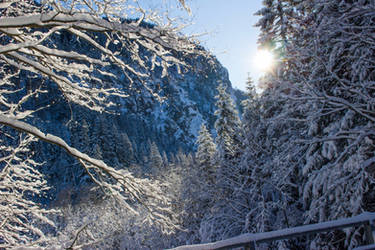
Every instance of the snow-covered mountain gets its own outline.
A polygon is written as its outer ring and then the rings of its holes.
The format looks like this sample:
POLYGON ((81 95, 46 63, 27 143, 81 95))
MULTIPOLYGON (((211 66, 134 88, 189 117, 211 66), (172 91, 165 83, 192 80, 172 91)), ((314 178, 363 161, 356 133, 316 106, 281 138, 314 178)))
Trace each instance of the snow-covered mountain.
MULTIPOLYGON (((164 158, 169 158, 178 151, 189 152, 194 151, 196 138, 201 124, 206 123, 207 127, 213 132, 215 104, 216 88, 221 83, 227 86, 227 90, 237 96, 238 102, 242 99, 241 93, 232 89, 227 70, 213 57, 208 58, 200 56, 186 58, 180 57, 188 65, 180 74, 176 68, 171 68, 167 76, 161 78, 160 69, 155 68, 153 72, 149 72, 148 85, 152 92, 140 85, 131 88, 129 82, 116 67, 109 67, 104 70, 120 77, 116 78, 101 79, 107 83, 125 89, 130 97, 110 97, 115 106, 108 108, 108 112, 99 113, 74 104, 66 102, 55 84, 51 83, 45 84, 49 94, 39 96, 40 103, 32 103, 37 107, 49 102, 54 104, 35 113, 34 120, 43 131, 60 136, 71 145, 92 156, 103 160, 109 164, 118 168, 128 167, 134 163, 145 165, 148 160, 150 144, 155 142, 164 158)), ((58 189, 71 185, 76 186, 85 180, 83 171, 78 165, 76 161, 54 146, 39 142, 35 146, 38 153, 38 160, 47 164, 45 171, 53 185, 57 183, 58 189)), ((58 47, 74 46, 80 50, 86 50, 85 46, 78 41, 68 33, 61 33, 54 41, 58 47)), ((120 53, 131 64, 135 64, 128 55, 126 49, 122 49, 120 53)), ((97 39, 105 39, 103 36, 97 39)))

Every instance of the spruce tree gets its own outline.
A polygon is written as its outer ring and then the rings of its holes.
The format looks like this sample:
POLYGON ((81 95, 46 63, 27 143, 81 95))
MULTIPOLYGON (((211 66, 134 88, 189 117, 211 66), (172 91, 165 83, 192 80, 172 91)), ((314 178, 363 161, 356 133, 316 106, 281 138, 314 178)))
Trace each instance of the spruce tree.
POLYGON ((216 142, 217 148, 217 159, 219 164, 229 165, 234 163, 242 143, 241 132, 241 123, 239 118, 238 113, 232 100, 230 96, 226 91, 226 87, 221 84, 217 87, 218 92, 216 104, 217 109, 215 112, 217 119, 215 123, 215 127, 217 134, 216 142))
POLYGON ((155 142, 152 142, 150 146, 150 150, 149 163, 151 170, 152 174, 155 176, 162 174, 162 172, 163 160, 158 148, 158 147, 155 142))
MULTIPOLYGON (((288 210, 294 210, 296 215, 302 212, 304 216, 292 216, 288 217, 288 225, 319 222, 352 216, 373 208, 373 190, 373 172, 367 169, 373 158, 373 140, 368 132, 375 120, 372 115, 374 111, 372 92, 367 91, 374 87, 374 49, 365 42, 371 40, 374 29, 373 10, 375 4, 367 0, 354 3, 350 1, 331 0, 327 1, 276 1, 282 3, 284 18, 288 17, 288 22, 278 23, 273 20, 281 20, 275 11, 271 16, 263 10, 263 21, 270 20, 268 29, 262 29, 262 38, 272 37, 275 41, 280 40, 281 34, 276 32, 284 24, 288 25, 285 35, 288 45, 283 47, 283 68, 288 69, 270 79, 272 83, 263 95, 261 105, 262 121, 264 121, 264 137, 270 138, 262 143, 258 141, 246 146, 254 148, 258 147, 266 149, 264 153, 253 151, 267 162, 272 171, 266 180, 282 192, 282 199, 287 199, 288 210), (285 11, 291 7, 293 12, 285 11), (266 158, 267 153, 272 157, 266 158)), ((352 248, 361 243, 363 232, 361 228, 354 228, 343 233, 333 233, 329 235, 320 234, 302 248, 317 248, 324 246, 341 249, 352 248)), ((273 4, 265 7, 275 10, 275 1, 266 1, 273 4)), ((246 130, 246 138, 248 131, 255 131, 253 125, 246 130)), ((251 162, 258 170, 261 163, 251 162)), ((246 155, 250 155, 251 151, 246 149, 246 155)))
POLYGON ((121 133, 120 138, 121 138, 120 141, 119 145, 120 146, 116 145, 116 150, 117 156, 120 162, 125 168, 129 167, 136 162, 135 157, 135 156, 132 144, 127 134, 128 133, 121 133))
POLYGON ((241 122, 239 118, 237 110, 231 97, 226 91, 226 87, 221 84, 217 87, 218 92, 216 104, 217 110, 214 112, 217 117, 215 124, 215 128, 217 133, 216 142, 216 146, 217 148, 214 161, 217 166, 216 179, 217 190, 224 195, 229 195, 233 183, 231 181, 235 177, 234 175, 236 171, 234 171, 235 167, 240 159, 242 148, 242 133, 241 122))
POLYGON ((238 182, 238 165, 242 151, 242 133, 241 122, 231 96, 226 92, 226 88, 221 83, 218 87, 218 92, 216 105, 217 109, 215 113, 217 117, 215 124, 215 128, 217 133, 216 142, 216 150, 214 158, 215 169, 216 169, 215 183, 213 191, 214 204, 210 209, 211 213, 207 213, 202 220, 200 231, 202 240, 206 241, 221 240, 241 233, 237 226, 232 227, 238 222, 233 215, 233 207, 230 206, 234 203, 233 196, 237 188, 238 182))
POLYGON ((213 162, 213 158, 215 154, 216 150, 216 146, 211 136, 204 123, 203 125, 202 123, 199 133, 196 144, 198 145, 197 153, 196 154, 197 162, 198 162, 201 173, 204 177, 204 181, 208 184, 213 184, 214 180, 214 176, 215 172, 213 162))

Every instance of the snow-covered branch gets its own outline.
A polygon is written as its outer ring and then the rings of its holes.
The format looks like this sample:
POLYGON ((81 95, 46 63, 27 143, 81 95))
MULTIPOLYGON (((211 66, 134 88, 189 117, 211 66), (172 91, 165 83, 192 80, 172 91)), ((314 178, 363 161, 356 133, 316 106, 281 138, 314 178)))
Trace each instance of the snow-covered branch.
POLYGON ((144 205, 149 210, 151 219, 155 219, 154 223, 160 223, 169 228, 176 227, 172 218, 163 214, 165 213, 169 213, 169 201, 163 197, 161 188, 159 187, 163 185, 156 185, 148 181, 143 181, 132 176, 132 174, 124 170, 119 171, 109 166, 102 161, 93 158, 68 145, 64 140, 59 137, 49 134, 44 133, 37 128, 31 125, 13 118, 8 117, 0 114, 0 124, 2 124, 13 128, 21 132, 32 135, 39 139, 49 143, 54 144, 62 148, 68 153, 80 161, 84 168, 85 167, 92 178, 99 186, 103 187, 103 191, 115 197, 124 205, 135 212, 130 206, 126 199, 136 200, 139 203, 144 205), (100 176, 99 180, 96 176, 100 176))
POLYGON ((54 223, 46 217, 47 214, 56 213, 56 211, 44 209, 34 201, 35 197, 40 197, 48 188, 44 179, 38 168, 42 165, 36 162, 31 159, 32 153, 29 147, 30 143, 36 140, 33 136, 25 135, 14 136, 14 140, 10 140, 4 136, 7 132, 2 125, 0 128, 0 140, 1 144, 0 149, 0 164, 2 167, 0 170, 0 195, 1 199, 0 206, 0 234, 1 238, 0 245, 1 248, 8 248, 16 246, 21 243, 26 245, 31 243, 36 240, 43 243, 47 240, 44 233, 39 226, 45 224, 53 227, 54 223))
MULTIPOLYGON (((57 83, 60 89, 69 100, 93 110, 103 111, 106 106, 114 105, 106 100, 110 95, 127 96, 126 89, 108 88, 108 83, 102 79, 108 79, 106 73, 106 67, 118 67, 131 84, 135 83, 150 91, 146 81, 149 71, 158 67, 162 68, 162 76, 167 75, 169 67, 176 65, 178 69, 182 66, 186 67, 185 62, 176 56, 178 54, 188 56, 203 54, 191 40, 177 33, 179 29, 169 24, 162 26, 161 22, 156 22, 157 17, 150 13, 145 20, 155 21, 158 25, 144 23, 137 21, 127 20, 125 13, 137 11, 141 13, 147 13, 140 7, 129 6, 127 1, 99 3, 101 2, 75 1, 68 8, 57 1, 51 1, 46 5, 39 5, 30 1, 14 1, 7 10, 3 12, 2 21, 0 25, 0 37, 4 43, 0 47, 0 62, 12 65, 19 68, 44 75, 57 83), (77 46, 70 46, 66 48, 56 47, 54 40, 69 33, 73 35, 71 42, 87 46, 87 52, 94 51, 99 54, 95 56, 90 53, 83 54, 77 51, 77 46), (118 50, 127 50, 131 55, 132 62, 118 54, 118 50), (148 55, 141 57, 139 53, 142 48, 149 51, 148 55), (102 43, 100 37, 106 37, 106 42, 102 43), (138 63, 137 67, 133 62, 138 63)), ((116 75, 112 74, 110 81, 115 82, 121 73, 116 75)))
MULTIPOLYGON (((127 170, 118 170, 78 150, 59 137, 42 131, 34 125, 33 115, 36 111, 54 104, 55 100, 47 102, 40 101, 39 94, 48 94, 45 89, 54 89, 57 84, 59 94, 66 101, 99 112, 107 111, 110 106, 115 105, 112 97, 128 97, 129 89, 135 87, 144 89, 156 95, 148 85, 150 71, 160 72, 160 77, 166 77, 171 67, 186 67, 185 58, 205 54, 194 41, 179 34, 180 26, 155 11, 143 9, 137 1, 118 0, 114 1, 88 1, 84 0, 66 1, 47 1, 15 0, 8 3, 0 3, 0 124, 15 134, 22 136, 26 133, 30 139, 24 140, 24 144, 30 144, 36 139, 56 145, 78 160, 91 178, 102 190, 104 194, 114 197, 121 205, 136 213, 134 207, 142 206, 147 213, 144 219, 153 224, 160 224, 167 232, 175 229, 178 221, 172 214, 170 202, 163 193, 163 183, 135 177, 127 170), (45 88, 46 83, 54 86, 51 88, 45 88)), ((42 177, 32 168, 39 165, 31 160, 32 156, 23 159, 24 155, 17 156, 16 147, 10 145, 6 148, 1 144, 0 161, 0 178, 1 192, 8 190, 12 184, 6 180, 20 165, 28 170, 19 178, 32 178, 17 184, 26 190, 36 192, 42 190, 45 181, 38 182, 33 190, 28 190, 28 182, 32 182, 33 178, 42 177), (14 147, 14 154, 4 155, 2 151, 11 152, 14 147), (15 165, 9 155, 20 163, 15 165)), ((16 245, 26 241, 27 236, 37 236, 42 239, 45 235, 38 228, 24 223, 29 208, 25 205, 19 216, 25 216, 15 225, 8 213, 1 213, 0 229, 16 237, 11 244, 16 245), (20 226, 29 227, 26 231, 20 231, 19 235, 12 230, 20 226)), ((45 211, 31 204, 30 210, 43 219, 45 211)), ((9 202, 3 208, 11 210, 13 205, 9 202)), ((178 3, 188 10, 184 1, 179 0, 178 3)), ((29 202, 25 198, 21 197, 19 202, 29 202)), ((1 131, 0 136, 7 136, 1 131)))

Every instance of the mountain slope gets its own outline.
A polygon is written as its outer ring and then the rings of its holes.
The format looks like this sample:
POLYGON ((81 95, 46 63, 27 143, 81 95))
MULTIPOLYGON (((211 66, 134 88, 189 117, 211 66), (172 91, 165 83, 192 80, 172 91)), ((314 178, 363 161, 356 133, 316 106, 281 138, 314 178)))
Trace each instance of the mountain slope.
MULTIPOLYGON (((201 56, 185 58, 181 54, 180 58, 188 65, 182 73, 175 67, 171 68, 168 75, 163 76, 161 68, 156 68, 151 72, 147 72, 149 76, 146 80, 148 89, 136 82, 131 84, 120 70, 112 65, 102 69, 109 73, 108 79, 100 79, 110 86, 114 85, 125 90, 129 96, 125 98, 119 97, 110 97, 110 101, 114 104, 105 112, 101 113, 67 102, 55 84, 50 82, 45 83, 45 89, 48 94, 42 94, 33 102, 28 104, 32 108, 43 107, 44 103, 53 103, 53 105, 46 107, 35 113, 34 122, 43 131, 60 136, 72 146, 117 168, 124 168, 136 164, 143 166, 147 165, 151 142, 155 142, 161 154, 170 157, 180 150, 184 152, 192 152, 195 148, 195 143, 201 123, 206 123, 208 127, 213 133, 216 89, 220 82, 227 86, 228 91, 234 93, 229 80, 227 70, 213 57, 206 58, 201 56), (111 78, 110 74, 120 76, 121 81, 111 78)), ((39 142, 34 147, 38 153, 37 160, 41 162, 45 162, 44 173, 48 175, 50 182, 56 189, 53 193, 58 193, 62 190, 83 185, 88 179, 78 163, 64 152, 52 145, 39 142)), ((66 32, 52 38, 57 47, 76 46, 76 50, 88 53, 84 44, 66 32)), ((33 80, 27 80, 30 75, 23 75, 20 81, 26 88, 33 88, 33 80)), ((130 65, 136 65, 123 46, 120 54, 130 65)), ((105 37, 97 38, 105 44, 105 37)), ((140 49, 140 53, 146 53, 140 49)), ((142 168, 147 172, 149 169, 142 168)))

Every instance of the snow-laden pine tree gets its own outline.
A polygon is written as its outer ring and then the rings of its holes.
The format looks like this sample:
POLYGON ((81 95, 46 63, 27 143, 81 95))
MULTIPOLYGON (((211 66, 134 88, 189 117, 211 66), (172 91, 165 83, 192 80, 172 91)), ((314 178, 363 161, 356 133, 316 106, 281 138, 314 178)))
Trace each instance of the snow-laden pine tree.
MULTIPOLYGON (((254 14, 260 16, 259 20, 255 25, 261 29, 261 33, 258 39, 258 43, 260 48, 266 49, 271 51, 274 53, 274 57, 278 58, 281 57, 285 57, 284 53, 286 48, 291 40, 293 40, 294 30, 295 29, 293 21, 300 13, 297 12, 296 6, 301 1, 279 0, 263 0, 263 8, 254 14)), ((281 65, 279 65, 278 70, 282 69, 281 65)))
POLYGON ((196 143, 198 146, 196 154, 196 158, 198 165, 199 163, 199 168, 201 172, 202 180, 208 187, 214 185, 216 172, 215 167, 213 160, 216 150, 216 145, 212 137, 205 124, 202 124, 199 133, 196 143))
POLYGON ((150 151, 148 165, 149 163, 150 172, 156 177, 161 174, 163 173, 163 160, 158 147, 155 142, 152 142, 150 145, 150 151))
POLYGON ((230 94, 226 92, 226 88, 222 83, 217 88, 218 92, 216 104, 217 109, 215 112, 217 119, 215 123, 215 127, 217 135, 215 140, 216 148, 216 152, 214 156, 215 172, 216 172, 213 196, 214 198, 214 204, 209 214, 206 214, 202 222, 200 231, 202 240, 207 241, 222 239, 241 233, 235 224, 236 220, 232 215, 230 205, 231 199, 239 177, 237 167, 242 151, 242 129, 240 120, 237 111, 230 94))
POLYGON ((116 153, 122 166, 129 167, 136 163, 135 155, 132 143, 129 138, 127 134, 128 133, 122 133, 121 136, 120 141, 121 139, 121 143, 120 145, 116 145, 116 153))
POLYGON ((209 212, 209 205, 206 193, 210 191, 206 189, 205 176, 200 168, 198 163, 190 154, 186 155, 179 154, 181 159, 178 167, 180 175, 181 185, 180 187, 179 202, 181 206, 181 225, 183 229, 179 237, 185 244, 192 244, 201 242, 199 231, 201 221, 204 215, 209 212))
POLYGON ((256 94, 250 78, 248 84, 248 99, 244 101, 243 128, 243 150, 232 167, 233 174, 228 175, 227 181, 231 183, 230 188, 231 192, 223 204, 215 203, 212 216, 206 216, 202 224, 201 231, 204 232, 207 240, 216 240, 243 233, 253 233, 269 231, 296 225, 291 219, 295 214, 295 210, 285 207, 292 200, 288 199, 287 189, 280 184, 291 180, 279 170, 279 164, 289 165, 284 158, 274 156, 288 149, 291 145, 286 146, 283 142, 289 138, 290 134, 283 128, 290 128, 290 121, 284 116, 283 107, 285 100, 279 92, 270 93, 266 90, 260 97, 256 94))
MULTIPOLYGON (((271 83, 267 93, 274 95, 279 92, 281 110, 270 117, 273 124, 278 125, 279 134, 276 145, 285 145, 283 150, 272 150, 273 160, 278 166, 275 171, 281 181, 272 183, 292 198, 289 203, 295 200, 294 204, 303 203, 300 210, 305 214, 303 223, 319 222, 352 216, 367 210, 372 210, 373 184, 373 136, 371 130, 374 121, 373 92, 374 76, 371 69, 374 67, 373 26, 374 3, 369 1, 352 2, 339 0, 323 1, 296 2, 292 5, 295 12, 291 21, 292 32, 287 32, 287 46, 283 47, 282 70, 270 78, 271 83), (288 126, 282 126, 282 119, 291 121, 288 126)), ((359 244, 363 240, 364 234, 363 228, 357 228, 340 233, 322 234, 312 240, 310 247, 319 249, 325 246, 340 248, 351 248, 359 244)), ((267 30, 263 30, 262 37, 269 35, 267 30)))
MULTIPOLYGON (((312 35, 310 46, 298 47, 290 53, 298 52, 301 56, 297 62, 301 61, 306 62, 296 67, 296 71, 303 72, 308 72, 307 79, 300 76, 298 88, 304 91, 306 99, 312 100, 307 121, 309 136, 303 143, 308 146, 302 172, 306 180, 303 191, 304 204, 306 208, 306 220, 310 222, 329 220, 356 215, 364 211, 373 210, 372 201, 368 198, 373 196, 372 190, 374 173, 371 169, 373 156, 374 142, 373 132, 374 114, 374 97, 372 91, 375 79, 372 70, 375 64, 373 41, 374 23, 373 19, 375 3, 371 1, 361 1, 354 3, 347 1, 331 1, 326 2, 316 1, 314 12, 307 16, 310 20, 314 17, 314 25, 310 26, 305 32, 312 35)), ((340 239, 345 239, 341 246, 351 248, 361 243, 364 236, 363 227, 345 231, 345 238, 339 235, 323 237, 315 242, 322 241, 322 245, 331 244, 340 239)))
POLYGON ((241 122, 239 118, 238 113, 230 94, 226 92, 226 88, 222 83, 217 88, 218 92, 216 104, 217 109, 215 112, 216 117, 215 126, 217 136, 215 140, 216 146, 216 152, 214 161, 216 165, 216 181, 217 191, 221 194, 217 197, 220 201, 222 195, 224 197, 230 193, 232 184, 231 179, 235 178, 235 173, 233 171, 241 153, 242 145, 242 139, 241 122))
POLYGON ((256 95, 251 79, 247 80, 247 91, 248 99, 243 102, 244 108, 244 112, 242 121, 244 134, 244 151, 240 162, 238 166, 240 176, 238 185, 235 189, 235 193, 233 198, 236 209, 235 209, 238 219, 238 224, 241 228, 241 233, 250 232, 254 233, 259 232, 272 231, 271 224, 276 222, 272 217, 271 208, 274 201, 269 194, 275 191, 272 186, 268 183, 272 172, 272 151, 273 143, 268 134, 267 123, 267 117, 262 113, 263 109, 266 105, 262 107, 256 95))
MULTIPOLYGON (((298 159, 303 158, 303 153, 295 142, 300 131, 299 124, 289 118, 290 112, 294 111, 294 107, 288 106, 282 88, 266 89, 258 98, 250 89, 249 99, 244 102, 246 111, 243 115, 244 139, 244 151, 238 168, 241 176, 234 196, 237 204, 238 222, 242 227, 243 233, 247 232, 256 233, 282 229, 299 225, 303 223, 301 211, 297 209, 300 205, 299 200, 297 179, 298 159)), ((293 242, 285 242, 286 246, 293 248, 293 242)), ((276 245, 270 245, 269 248, 276 248, 276 245)))
POLYGON ((263 0, 263 8, 256 12, 256 15, 261 16, 260 20, 258 21, 257 26, 261 28, 262 33, 261 37, 260 42, 263 46, 274 48, 277 42, 278 42, 286 36, 286 32, 285 17, 283 14, 284 11, 283 4, 286 1, 278 0, 263 0))
POLYGON ((216 160, 218 165, 223 165, 217 168, 218 175, 224 174, 222 175, 229 174, 225 172, 230 170, 231 166, 237 160, 240 153, 242 140, 241 126, 241 122, 238 115, 238 112, 231 97, 229 93, 226 92, 226 88, 222 83, 217 88, 218 92, 216 104, 217 110, 214 112, 217 117, 215 123, 215 127, 217 135, 215 142, 217 146, 216 160))
MULTIPOLYGON (((125 98, 128 94, 128 89, 120 88, 116 81, 120 78, 129 82, 129 88, 142 88, 154 95, 145 80, 150 70, 158 69, 160 76, 167 76, 170 66, 179 71, 185 64, 175 56, 180 53, 186 56, 203 53, 188 38, 177 35, 181 26, 169 18, 152 10, 145 9, 136 1, 121 0, 117 1, 56 1, 13 0, 0 3, 0 114, 0 125, 16 129, 20 134, 27 133, 37 139, 62 148, 80 164, 94 183, 98 185, 104 194, 112 196, 130 211, 136 212, 130 205, 144 204, 150 212, 144 220, 154 223, 161 222, 165 229, 175 229, 172 217, 166 216, 169 202, 164 196, 159 183, 134 177, 128 170, 118 170, 70 145, 60 137, 39 129, 40 121, 36 121, 33 113, 55 103, 44 103, 39 101, 40 94, 47 94, 45 85, 53 85, 65 101, 94 111, 107 112, 114 104, 109 97, 125 98), (72 41, 79 42, 87 48, 86 53, 80 53, 74 44, 59 46, 54 42, 68 34, 72 41), (128 59, 122 57, 118 51, 124 49, 128 50, 128 59), (30 103, 41 104, 35 109, 30 109, 30 103), (156 25, 145 25, 145 22, 151 22, 156 25), (140 51, 146 52, 142 57, 140 51), (130 64, 129 59, 135 63, 130 64)), ((6 233, 23 235, 22 222, 12 213, 1 222, 1 229, 6 233)), ((31 169, 35 164, 28 160, 27 154, 20 154, 19 162, 25 161, 30 171, 21 171, 19 179, 31 180, 39 174, 31 169)), ((13 247, 27 243, 23 238, 1 237, 0 246, 13 247)), ((21 194, 27 194, 27 198, 32 196, 32 192, 38 193, 39 187, 29 190, 28 182, 20 181, 18 187, 21 194)), ((44 240, 43 233, 36 227, 28 227, 29 240, 44 240)), ((43 218, 44 211, 34 212, 38 207, 30 203, 30 212, 43 218)), ((10 189, 12 184, 1 178, 1 190, 10 189)), ((12 205, 8 202, 1 202, 1 210, 10 210, 12 205)), ((16 214, 28 218, 27 205, 23 211, 16 214)), ((6 176, 6 164, 0 164, 0 172, 6 176)), ((6 148, 10 152, 18 146, 11 144, 6 148)), ((17 170, 13 161, 9 173, 17 170)), ((183 0, 178 3, 188 10, 183 0)), ((1 135, 5 134, 7 130, 1 127, 1 135)), ((106 148, 101 153, 107 153, 112 149, 106 148)), ((29 204, 26 198, 19 196, 25 203, 29 204)), ((36 156, 42 152, 32 151, 36 156)))

